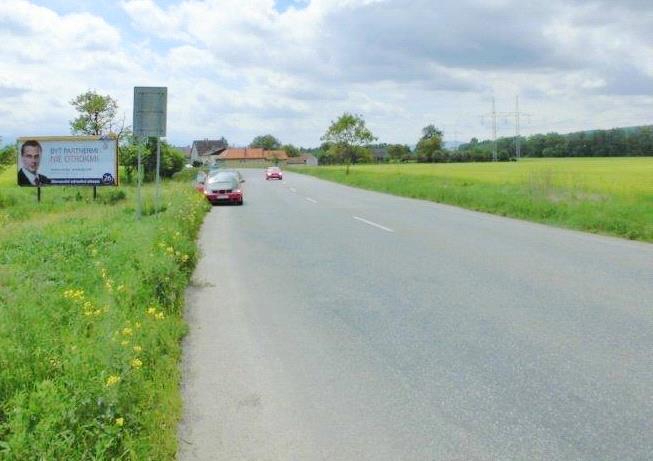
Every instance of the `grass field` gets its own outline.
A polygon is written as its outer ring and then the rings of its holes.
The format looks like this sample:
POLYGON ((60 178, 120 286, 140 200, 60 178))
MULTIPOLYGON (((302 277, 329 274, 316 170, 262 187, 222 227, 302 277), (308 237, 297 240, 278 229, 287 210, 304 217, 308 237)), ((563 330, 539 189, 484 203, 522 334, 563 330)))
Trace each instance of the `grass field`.
POLYGON ((471 209, 587 231, 646 241, 653 241, 653 157, 628 158, 525 159, 518 162, 485 163, 359 165, 354 165, 346 176, 344 166, 300 168, 294 170, 357 187, 460 206, 471 209))
POLYGON ((141 221, 135 218, 135 188, 99 188, 98 201, 92 201, 92 188, 44 188, 42 203, 36 204, 36 190, 16 187, 14 167, 0 174, 0 381, 0 460, 174 459, 176 451, 176 430, 181 411, 179 357, 185 326, 182 317, 183 295, 197 257, 195 238, 208 206, 187 182, 167 181, 162 189, 163 212, 153 214, 153 186, 144 188, 145 212, 141 221))

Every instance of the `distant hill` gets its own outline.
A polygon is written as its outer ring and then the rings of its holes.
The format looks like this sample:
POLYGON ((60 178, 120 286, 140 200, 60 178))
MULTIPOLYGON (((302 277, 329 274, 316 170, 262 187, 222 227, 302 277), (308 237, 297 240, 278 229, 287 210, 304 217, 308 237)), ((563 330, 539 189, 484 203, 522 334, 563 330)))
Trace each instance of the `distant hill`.
POLYGON ((581 132, 577 132, 569 133, 571 135, 580 133, 584 133, 589 135, 602 132, 614 130, 622 131, 627 135, 639 133, 643 129, 653 129, 653 125, 641 125, 643 126, 621 127, 614 128, 607 130, 603 130, 599 129, 593 130, 586 130, 581 132))

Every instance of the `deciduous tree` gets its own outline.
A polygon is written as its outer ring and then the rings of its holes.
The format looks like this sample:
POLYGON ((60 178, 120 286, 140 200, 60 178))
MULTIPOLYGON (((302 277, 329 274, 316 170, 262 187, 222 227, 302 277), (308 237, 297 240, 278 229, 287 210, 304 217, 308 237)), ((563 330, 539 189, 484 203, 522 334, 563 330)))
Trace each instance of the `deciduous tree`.
POLYGON ((108 134, 112 129, 112 125, 116 116, 118 105, 115 99, 108 95, 104 96, 94 91, 90 90, 70 101, 80 115, 70 123, 72 133, 76 135, 101 135, 108 134))
POLYGON ((17 156, 16 145, 8 145, 0 149, 0 168, 1 170, 3 165, 15 164, 17 156))
POLYGON ((336 156, 340 156, 344 160, 347 165, 347 175, 349 172, 349 166, 353 163, 371 156, 368 150, 363 146, 369 144, 377 139, 367 127, 362 116, 348 113, 344 113, 335 121, 331 123, 321 140, 330 145, 329 153, 336 156))
POLYGON ((281 148, 281 142, 271 134, 256 136, 250 144, 249 147, 256 148, 262 148, 268 150, 277 150, 281 148))
POLYGON ((397 144, 392 145, 388 146, 388 154, 392 160, 397 161, 405 161, 411 157, 411 151, 409 147, 405 145, 397 144))
POLYGON ((283 146, 282 146, 281 150, 285 151, 288 156, 291 157, 298 157, 300 154, 300 149, 291 144, 287 144, 283 146))
POLYGON ((422 136, 417 144, 416 151, 419 161, 424 161, 428 162, 437 161, 442 161, 443 157, 442 150, 442 142, 443 132, 431 124, 422 129, 422 136))

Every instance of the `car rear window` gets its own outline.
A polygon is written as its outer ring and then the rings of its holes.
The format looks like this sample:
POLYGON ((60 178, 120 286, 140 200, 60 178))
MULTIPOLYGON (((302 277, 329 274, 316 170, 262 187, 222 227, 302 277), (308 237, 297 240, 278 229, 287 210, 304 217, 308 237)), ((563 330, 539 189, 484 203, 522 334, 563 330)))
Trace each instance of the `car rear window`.
POLYGON ((209 176, 209 181, 210 183, 217 182, 224 182, 231 181, 235 178, 234 173, 226 173, 222 172, 217 174, 209 176))

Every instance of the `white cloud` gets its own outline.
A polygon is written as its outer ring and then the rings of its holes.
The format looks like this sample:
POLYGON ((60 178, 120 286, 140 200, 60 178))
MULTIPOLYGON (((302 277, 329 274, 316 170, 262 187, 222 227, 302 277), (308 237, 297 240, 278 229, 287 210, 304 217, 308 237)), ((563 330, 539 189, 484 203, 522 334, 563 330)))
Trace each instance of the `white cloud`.
POLYGON ((283 141, 315 146, 329 122, 344 111, 362 113, 382 141, 414 144, 422 126, 431 123, 460 131, 462 137, 484 136, 478 115, 488 111, 490 94, 497 95, 501 110, 512 110, 513 95, 521 92, 525 110, 539 114, 538 130, 595 128, 592 123, 607 123, 607 113, 616 126, 648 122, 644 108, 653 89, 653 4, 644 0, 575 2, 571 1, 463 0, 434 2, 430 0, 314 0, 279 13, 273 0, 182 0, 162 3, 151 0, 122 0, 111 20, 100 10, 64 14, 23 0, 6 0, 0 4, 0 109, 14 117, 7 128, 18 135, 41 127, 65 132, 72 111, 67 101, 90 87, 118 98, 122 108, 129 116, 134 85, 163 85, 169 87, 169 136, 173 142, 188 143, 194 138, 225 136, 233 142, 245 143, 262 132, 272 132, 283 141), (628 110, 634 96, 640 95, 638 109, 628 110))
POLYGON ((129 58, 120 48, 121 39, 119 30, 105 22, 102 18, 85 13, 60 15, 49 9, 20 0, 10 0, 0 3, 0 56, 2 63, 0 70, 0 87, 19 89, 7 97, 0 99, 0 107, 12 115, 7 124, 11 135, 68 132, 68 122, 73 112, 67 101, 88 88, 96 88, 101 91, 111 91, 112 77, 122 75, 133 67, 129 58))

